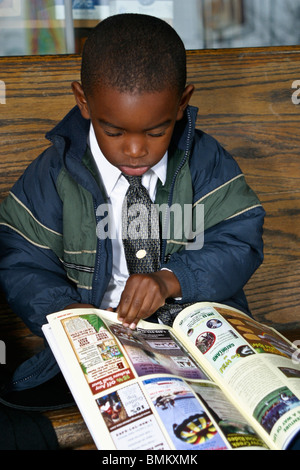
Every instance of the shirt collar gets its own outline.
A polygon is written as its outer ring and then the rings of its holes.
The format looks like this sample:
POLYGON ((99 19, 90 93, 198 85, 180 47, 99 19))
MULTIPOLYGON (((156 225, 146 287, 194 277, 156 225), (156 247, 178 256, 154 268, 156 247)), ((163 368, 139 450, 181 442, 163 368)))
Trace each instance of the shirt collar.
MULTIPOLYGON (((92 124, 91 123, 90 128, 88 142, 94 159, 96 163, 103 183, 106 191, 108 198, 115 187, 122 173, 118 168, 113 165, 106 159, 101 150, 98 144, 92 124)), ((163 185, 165 184, 167 171, 168 151, 162 159, 145 174, 146 175, 154 173, 160 180, 163 185)))

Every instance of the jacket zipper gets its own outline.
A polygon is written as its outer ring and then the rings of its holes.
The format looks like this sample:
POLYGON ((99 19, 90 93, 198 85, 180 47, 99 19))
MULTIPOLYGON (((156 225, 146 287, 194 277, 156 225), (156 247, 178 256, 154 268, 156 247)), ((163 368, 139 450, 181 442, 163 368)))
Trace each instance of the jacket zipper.
MULTIPOLYGON (((187 158, 190 151, 191 140, 192 130, 192 122, 190 114, 190 111, 187 107, 188 125, 188 131, 186 148, 184 156, 181 162, 177 168, 174 174, 171 186, 171 190, 168 199, 168 209, 170 209, 171 203, 173 198, 173 194, 175 182, 177 176, 184 164, 187 158)), ((168 260, 165 260, 165 256, 167 241, 164 237, 162 241, 161 264, 162 264, 168 260)), ((162 226, 162 234, 166 233, 167 226, 168 222, 168 215, 169 211, 166 211, 165 217, 162 226)))
POLYGON ((40 375, 40 372, 44 370, 45 368, 51 361, 50 359, 47 359, 45 363, 44 361, 43 364, 35 370, 35 372, 31 374, 19 379, 12 382, 12 385, 17 385, 17 384, 25 382, 36 376, 40 375))
MULTIPOLYGON (((94 277, 93 282, 94 284, 94 279, 96 279, 98 275, 100 268, 100 260, 101 246, 100 239, 97 235, 97 239, 96 258, 94 273, 94 277)), ((96 289, 92 288, 91 295, 91 303, 92 305, 96 305, 96 297, 95 299, 96 293, 96 289)), ((96 227, 98 222, 97 219, 97 204, 95 198, 93 198, 94 200, 94 208, 96 220, 96 227)))

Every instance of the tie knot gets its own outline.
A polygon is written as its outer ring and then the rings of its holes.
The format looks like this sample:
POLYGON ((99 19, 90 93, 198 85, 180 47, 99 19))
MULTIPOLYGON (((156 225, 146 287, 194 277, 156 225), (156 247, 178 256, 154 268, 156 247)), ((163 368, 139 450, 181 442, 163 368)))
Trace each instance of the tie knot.
POLYGON ((136 188, 140 187, 142 183, 142 175, 140 176, 133 176, 127 175, 123 173, 123 175, 127 180, 129 182, 130 186, 132 186, 136 188))

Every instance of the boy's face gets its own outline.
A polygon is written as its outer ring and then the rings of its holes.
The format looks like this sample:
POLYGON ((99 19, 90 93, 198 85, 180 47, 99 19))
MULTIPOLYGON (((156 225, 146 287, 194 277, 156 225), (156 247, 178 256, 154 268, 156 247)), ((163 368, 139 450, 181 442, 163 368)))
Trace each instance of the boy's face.
POLYGON ((170 89, 154 93, 122 93, 113 87, 98 87, 96 92, 86 98, 79 83, 75 81, 72 85, 75 96, 83 117, 91 120, 100 149, 108 161, 127 175, 142 175, 162 159, 169 146, 176 121, 182 118, 194 89, 192 85, 187 87, 181 99, 170 89))

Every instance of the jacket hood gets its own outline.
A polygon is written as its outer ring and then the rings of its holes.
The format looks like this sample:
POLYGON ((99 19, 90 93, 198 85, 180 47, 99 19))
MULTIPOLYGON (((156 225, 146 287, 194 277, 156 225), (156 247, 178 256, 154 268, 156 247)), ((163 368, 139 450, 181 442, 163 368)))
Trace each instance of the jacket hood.
POLYGON ((74 158, 81 160, 86 149, 87 141, 90 125, 90 121, 83 118, 79 109, 76 105, 51 131, 46 134, 46 138, 51 141, 58 151, 60 153, 68 153, 74 158))

